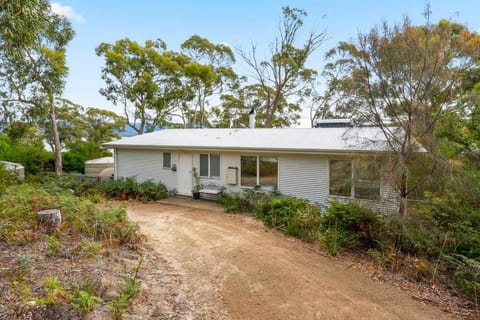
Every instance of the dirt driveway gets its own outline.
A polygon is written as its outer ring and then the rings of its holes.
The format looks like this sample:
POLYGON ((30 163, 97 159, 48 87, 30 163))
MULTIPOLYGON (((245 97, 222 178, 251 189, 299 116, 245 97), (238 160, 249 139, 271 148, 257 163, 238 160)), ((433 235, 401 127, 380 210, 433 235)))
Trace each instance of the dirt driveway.
POLYGON ((158 269, 168 267, 168 271, 153 272, 149 277, 163 277, 164 286, 175 287, 172 299, 176 306, 168 316, 163 313, 151 313, 151 318, 190 319, 408 319, 452 319, 452 316, 433 307, 414 300, 401 290, 389 285, 374 282, 363 274, 350 268, 341 262, 320 255, 310 250, 305 245, 267 229, 259 222, 247 216, 225 214, 209 210, 162 204, 135 204, 128 205, 129 216, 140 224, 141 230, 147 237, 149 243, 159 256, 158 269))

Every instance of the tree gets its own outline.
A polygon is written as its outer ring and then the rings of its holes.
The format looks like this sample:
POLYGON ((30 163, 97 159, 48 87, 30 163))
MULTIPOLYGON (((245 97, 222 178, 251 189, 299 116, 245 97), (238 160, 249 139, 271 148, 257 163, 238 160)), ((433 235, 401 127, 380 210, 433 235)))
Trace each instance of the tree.
MULTIPOLYGON (((233 126, 239 128, 248 128, 249 124, 249 113, 253 107, 255 111, 255 127, 264 127, 267 114, 262 106, 266 104, 267 95, 265 95, 265 88, 258 84, 254 84, 241 87, 231 93, 222 95, 221 97, 221 106, 217 107, 212 110, 216 118, 215 121, 217 127, 228 127, 233 126)), ((295 103, 289 103, 283 99, 278 105, 277 110, 277 114, 272 120, 271 127, 288 127, 297 123, 300 117, 298 113, 302 110, 299 105, 295 103)), ((273 95, 273 88, 268 91, 273 95)))
POLYGON ((102 71, 102 78, 106 83, 106 87, 99 92, 115 105, 122 107, 126 118, 127 124, 139 134, 152 131, 158 126, 166 124, 169 118, 176 107, 175 101, 182 95, 180 78, 183 73, 183 64, 188 62, 184 57, 167 50, 166 44, 161 39, 153 41, 147 40, 143 46, 132 40, 126 38, 117 41, 113 44, 103 43, 96 48, 96 55, 105 57, 105 65, 102 71))
POLYGON ((184 76, 186 81, 185 86, 186 92, 192 94, 194 99, 184 101, 184 107, 181 111, 185 124, 202 127, 206 125, 208 117, 207 108, 209 97, 222 93, 224 89, 233 87, 237 84, 238 77, 231 67, 231 64, 235 62, 235 58, 233 52, 230 47, 224 44, 213 44, 208 40, 197 35, 193 35, 180 46, 191 60, 185 65, 184 76))
POLYGON ((344 99, 343 103, 352 105, 352 115, 360 122, 365 122, 380 128, 393 155, 390 162, 390 172, 400 200, 399 214, 403 218, 407 216, 408 197, 425 182, 434 170, 438 169, 441 161, 433 132, 439 120, 451 111, 459 94, 461 80, 465 74, 474 64, 479 52, 480 37, 461 25, 443 20, 436 24, 429 23, 429 7, 426 8, 426 25, 413 26, 407 17, 402 23, 391 27, 386 23, 374 28, 368 34, 359 34, 357 41, 340 43, 338 47, 330 52, 330 57, 336 58, 334 65, 342 69, 339 76, 333 80, 339 81, 344 99), (412 180, 411 170, 419 165, 418 160, 425 160, 421 169, 423 175, 412 180), (427 151, 419 156, 420 145, 427 151))
POLYGON ((48 1, 43 0, 19 1, 2 1, 0 9, 0 53, 2 60, 2 64, 0 68, 0 77, 2 81, 2 91, 3 105, 22 109, 22 113, 29 116, 48 117, 51 123, 54 140, 55 162, 55 175, 59 177, 62 173, 61 145, 58 135, 55 108, 55 99, 62 94, 68 70, 65 59, 67 43, 75 36, 69 21, 52 12, 48 1))
POLYGON ((85 111, 82 127, 83 131, 83 136, 88 141, 94 143, 99 146, 105 142, 120 138, 119 132, 123 130, 126 124, 125 119, 114 112, 107 110, 90 107, 85 111))
POLYGON ((305 41, 300 47, 295 47, 299 36, 299 31, 303 24, 303 18, 308 15, 304 10, 287 7, 282 8, 283 15, 279 29, 279 35, 271 45, 271 57, 267 60, 259 60, 257 56, 257 48, 253 44, 250 55, 240 49, 240 55, 250 68, 252 72, 252 77, 258 84, 262 90, 265 97, 265 102, 262 107, 266 116, 264 123, 264 127, 271 127, 275 118, 280 112, 279 108, 286 100, 288 105, 293 102, 289 101, 293 98, 301 99, 318 72, 312 69, 306 67, 308 59, 324 40, 325 36, 324 32, 318 33, 313 31, 309 33, 305 41))

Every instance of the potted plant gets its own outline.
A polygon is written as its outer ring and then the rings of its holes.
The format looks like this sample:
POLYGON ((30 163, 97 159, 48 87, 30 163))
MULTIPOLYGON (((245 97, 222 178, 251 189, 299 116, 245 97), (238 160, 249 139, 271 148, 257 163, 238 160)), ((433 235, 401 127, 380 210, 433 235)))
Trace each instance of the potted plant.
POLYGON ((197 168, 193 168, 192 173, 194 180, 195 184, 192 190, 192 195, 193 199, 197 200, 200 199, 200 191, 199 193, 201 186, 200 181, 200 177, 196 169, 197 168))

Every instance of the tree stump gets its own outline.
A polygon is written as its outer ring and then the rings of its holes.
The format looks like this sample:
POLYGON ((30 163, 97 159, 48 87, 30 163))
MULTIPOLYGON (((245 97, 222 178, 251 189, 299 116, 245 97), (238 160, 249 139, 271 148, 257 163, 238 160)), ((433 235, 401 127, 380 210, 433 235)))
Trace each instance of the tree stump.
POLYGON ((50 234, 55 231, 59 230, 62 220, 61 214, 60 210, 56 209, 50 209, 48 210, 44 210, 37 212, 37 229, 44 233, 50 234))

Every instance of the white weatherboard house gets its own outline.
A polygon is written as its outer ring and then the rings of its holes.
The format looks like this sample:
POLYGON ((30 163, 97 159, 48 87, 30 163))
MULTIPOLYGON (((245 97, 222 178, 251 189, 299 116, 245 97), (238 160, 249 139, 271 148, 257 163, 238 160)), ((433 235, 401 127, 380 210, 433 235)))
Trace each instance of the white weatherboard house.
POLYGON ((179 195, 191 195, 194 182, 192 171, 195 167, 200 176, 202 184, 214 183, 225 187, 227 191, 239 191, 243 188, 252 188, 268 190, 276 190, 283 194, 307 199, 313 202, 326 205, 329 199, 345 200, 356 199, 374 208, 382 210, 396 210, 398 203, 381 160, 388 151, 384 137, 378 128, 368 127, 328 127, 322 128, 301 129, 297 128, 275 129, 167 129, 106 143, 102 146, 114 149, 115 177, 134 177, 139 181, 151 180, 163 182, 168 189, 175 189, 179 195))

